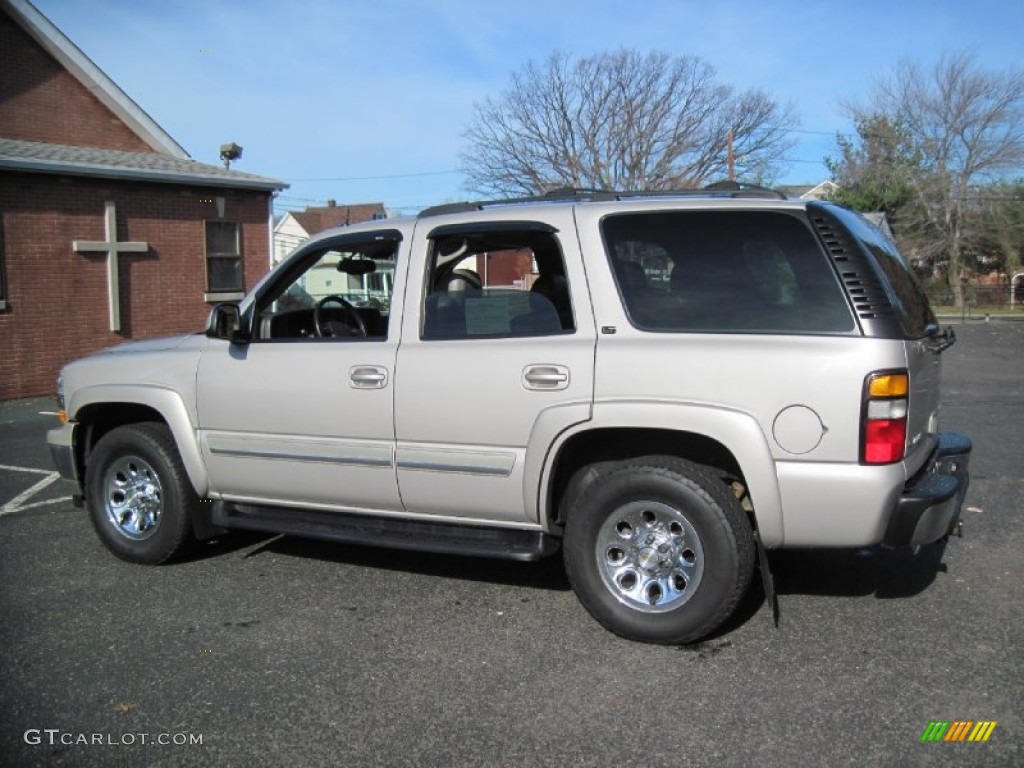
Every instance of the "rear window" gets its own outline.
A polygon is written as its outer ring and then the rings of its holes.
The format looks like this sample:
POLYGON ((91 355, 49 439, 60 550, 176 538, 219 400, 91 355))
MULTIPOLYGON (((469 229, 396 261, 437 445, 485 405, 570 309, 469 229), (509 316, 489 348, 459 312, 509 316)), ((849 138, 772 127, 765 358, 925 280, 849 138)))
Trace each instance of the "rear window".
POLYGON ((921 338, 928 334, 929 326, 937 325, 937 320, 924 291, 909 265, 891 240, 877 227, 861 215, 838 207, 831 207, 831 212, 839 218, 870 253, 885 276, 886 289, 890 299, 899 316, 901 328, 908 338, 921 338))
POLYGON ((847 333, 856 329, 855 321, 835 273, 808 227, 796 217, 783 212, 748 211, 685 211, 611 215, 601 222, 605 245, 626 311, 633 325, 643 330, 664 331, 779 333, 847 333))

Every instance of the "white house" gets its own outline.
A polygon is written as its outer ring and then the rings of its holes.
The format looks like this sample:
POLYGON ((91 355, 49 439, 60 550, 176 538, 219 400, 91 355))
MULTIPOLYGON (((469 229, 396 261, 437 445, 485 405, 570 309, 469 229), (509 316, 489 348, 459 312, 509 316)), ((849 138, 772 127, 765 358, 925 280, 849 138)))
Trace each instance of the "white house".
POLYGON ((371 220, 387 219, 388 214, 383 203, 369 203, 350 205, 338 205, 335 200, 329 199, 325 207, 308 207, 303 211, 288 212, 278 221, 273 230, 273 264, 277 264, 285 258, 300 244, 313 235, 329 228, 348 225, 371 220))
POLYGON ((829 200, 838 188, 838 184, 830 180, 826 180, 814 185, 783 185, 778 188, 791 198, 820 200, 829 200))

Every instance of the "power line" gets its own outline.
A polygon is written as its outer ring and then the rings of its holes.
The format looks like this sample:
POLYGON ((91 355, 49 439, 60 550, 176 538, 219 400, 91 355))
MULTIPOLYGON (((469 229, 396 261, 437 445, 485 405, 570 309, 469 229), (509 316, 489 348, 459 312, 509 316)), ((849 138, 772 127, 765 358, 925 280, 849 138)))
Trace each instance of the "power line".
POLYGON ((371 176, 334 177, 314 178, 295 178, 288 180, 294 182, 312 182, 335 181, 351 181, 399 179, 406 178, 422 177, 457 174, 462 172, 454 168, 453 170, 433 171, 402 174, 394 174, 371 176))
POLYGON ((840 131, 823 131, 799 129, 792 129, 788 132, 795 133, 817 135, 834 136, 838 134, 845 135, 850 135, 840 131))

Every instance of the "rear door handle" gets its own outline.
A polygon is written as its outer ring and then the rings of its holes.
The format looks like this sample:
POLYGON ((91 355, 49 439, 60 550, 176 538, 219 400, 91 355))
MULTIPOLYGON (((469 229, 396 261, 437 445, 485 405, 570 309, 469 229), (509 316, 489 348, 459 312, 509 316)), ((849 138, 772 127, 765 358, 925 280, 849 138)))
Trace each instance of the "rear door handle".
POLYGON ((360 389, 378 389, 386 387, 388 375, 387 369, 379 366, 354 366, 349 369, 349 380, 351 388, 360 389))
POLYGON ((524 387, 533 390, 563 390, 568 387, 570 380, 570 373, 568 368, 564 366, 551 364, 537 364, 526 366, 523 371, 522 382, 524 387))

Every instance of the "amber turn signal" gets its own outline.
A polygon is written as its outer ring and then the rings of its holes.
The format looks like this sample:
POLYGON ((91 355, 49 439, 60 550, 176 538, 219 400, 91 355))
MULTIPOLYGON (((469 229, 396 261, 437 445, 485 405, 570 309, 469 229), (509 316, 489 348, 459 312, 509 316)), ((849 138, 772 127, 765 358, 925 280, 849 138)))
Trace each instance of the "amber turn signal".
POLYGON ((909 391, 909 376, 905 373, 895 373, 891 374, 876 374, 871 377, 869 384, 869 391, 868 393, 870 397, 902 397, 907 395, 909 391))

